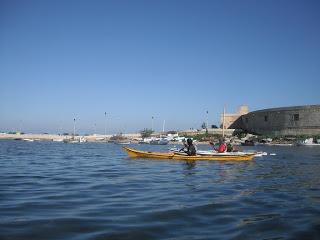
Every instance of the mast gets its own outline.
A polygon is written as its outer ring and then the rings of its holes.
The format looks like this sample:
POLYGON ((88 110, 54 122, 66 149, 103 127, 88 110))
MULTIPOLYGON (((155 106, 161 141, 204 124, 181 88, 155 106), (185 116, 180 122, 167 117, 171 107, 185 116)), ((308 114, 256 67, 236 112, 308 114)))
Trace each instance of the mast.
POLYGON ((107 114, 105 111, 105 130, 104 128, 105 141, 107 141, 106 131, 107 125, 107 114))
POLYGON ((74 117, 74 124, 73 128, 74 126, 73 133, 73 140, 75 138, 76 126, 76 119, 74 117))
POLYGON ((225 130, 224 132, 225 124, 225 104, 224 106, 223 113, 223 117, 222 130, 222 135, 224 138, 225 134, 225 130))
POLYGON ((206 112, 206 132, 208 132, 208 127, 209 129, 208 122, 208 109, 206 112))
POLYGON ((162 132, 166 131, 165 130, 165 119, 163 122, 163 127, 162 132))

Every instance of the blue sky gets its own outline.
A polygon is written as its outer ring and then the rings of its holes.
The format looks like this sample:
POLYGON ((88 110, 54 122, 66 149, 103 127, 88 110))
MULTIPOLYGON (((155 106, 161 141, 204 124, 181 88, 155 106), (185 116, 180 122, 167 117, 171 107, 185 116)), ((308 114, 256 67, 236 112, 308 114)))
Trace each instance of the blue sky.
POLYGON ((74 116, 77 120, 77 130, 82 133, 93 132, 95 123, 97 132, 104 132, 104 111, 108 114, 108 133, 139 131, 146 127, 151 128, 151 117, 154 116, 154 126, 156 130, 162 129, 162 121, 166 119, 166 129, 199 128, 209 110, 209 123, 219 124, 219 117, 225 103, 229 112, 233 112, 242 104, 247 104, 251 110, 273 107, 314 104, 320 104, 320 6, 319 1, 257 1, 74 1, 31 1, 0 0, 0 130, 11 131, 21 128, 26 132, 71 132, 74 116))

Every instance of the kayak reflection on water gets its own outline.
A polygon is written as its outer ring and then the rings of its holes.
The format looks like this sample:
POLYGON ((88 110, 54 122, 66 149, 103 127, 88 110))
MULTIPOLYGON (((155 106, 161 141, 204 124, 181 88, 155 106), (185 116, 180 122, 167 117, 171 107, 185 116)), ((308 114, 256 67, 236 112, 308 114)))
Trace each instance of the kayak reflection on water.
POLYGON ((196 161, 187 161, 185 162, 186 170, 190 170, 194 169, 196 165, 196 161))

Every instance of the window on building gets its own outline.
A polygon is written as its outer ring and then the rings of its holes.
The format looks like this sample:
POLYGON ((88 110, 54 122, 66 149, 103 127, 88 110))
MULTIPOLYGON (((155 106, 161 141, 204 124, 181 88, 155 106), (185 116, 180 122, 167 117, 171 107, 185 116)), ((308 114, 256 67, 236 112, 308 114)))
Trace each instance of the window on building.
POLYGON ((245 118, 246 122, 247 124, 248 122, 248 118, 245 118))
POLYGON ((294 121, 299 121, 299 114, 294 114, 293 117, 294 121))
POLYGON ((267 122, 268 120, 268 116, 264 116, 264 121, 267 122))

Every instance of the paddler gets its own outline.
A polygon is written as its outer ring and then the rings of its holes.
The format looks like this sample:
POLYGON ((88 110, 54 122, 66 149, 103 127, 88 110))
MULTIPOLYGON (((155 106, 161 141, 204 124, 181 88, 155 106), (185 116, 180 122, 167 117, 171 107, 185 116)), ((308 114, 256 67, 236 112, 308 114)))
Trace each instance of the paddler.
POLYGON ((218 148, 216 148, 214 147, 214 143, 212 142, 209 143, 213 146, 213 149, 219 153, 223 153, 227 151, 227 146, 223 138, 220 138, 219 140, 219 144, 218 148))
POLYGON ((196 155, 196 149, 194 145, 193 144, 192 139, 188 138, 187 141, 187 145, 184 140, 183 142, 184 146, 184 147, 178 151, 184 151, 188 156, 192 156, 196 155), (187 148, 186 149, 186 150, 183 149, 187 148))
POLYGON ((227 152, 238 152, 238 151, 233 144, 233 143, 232 139, 227 145, 227 152))

